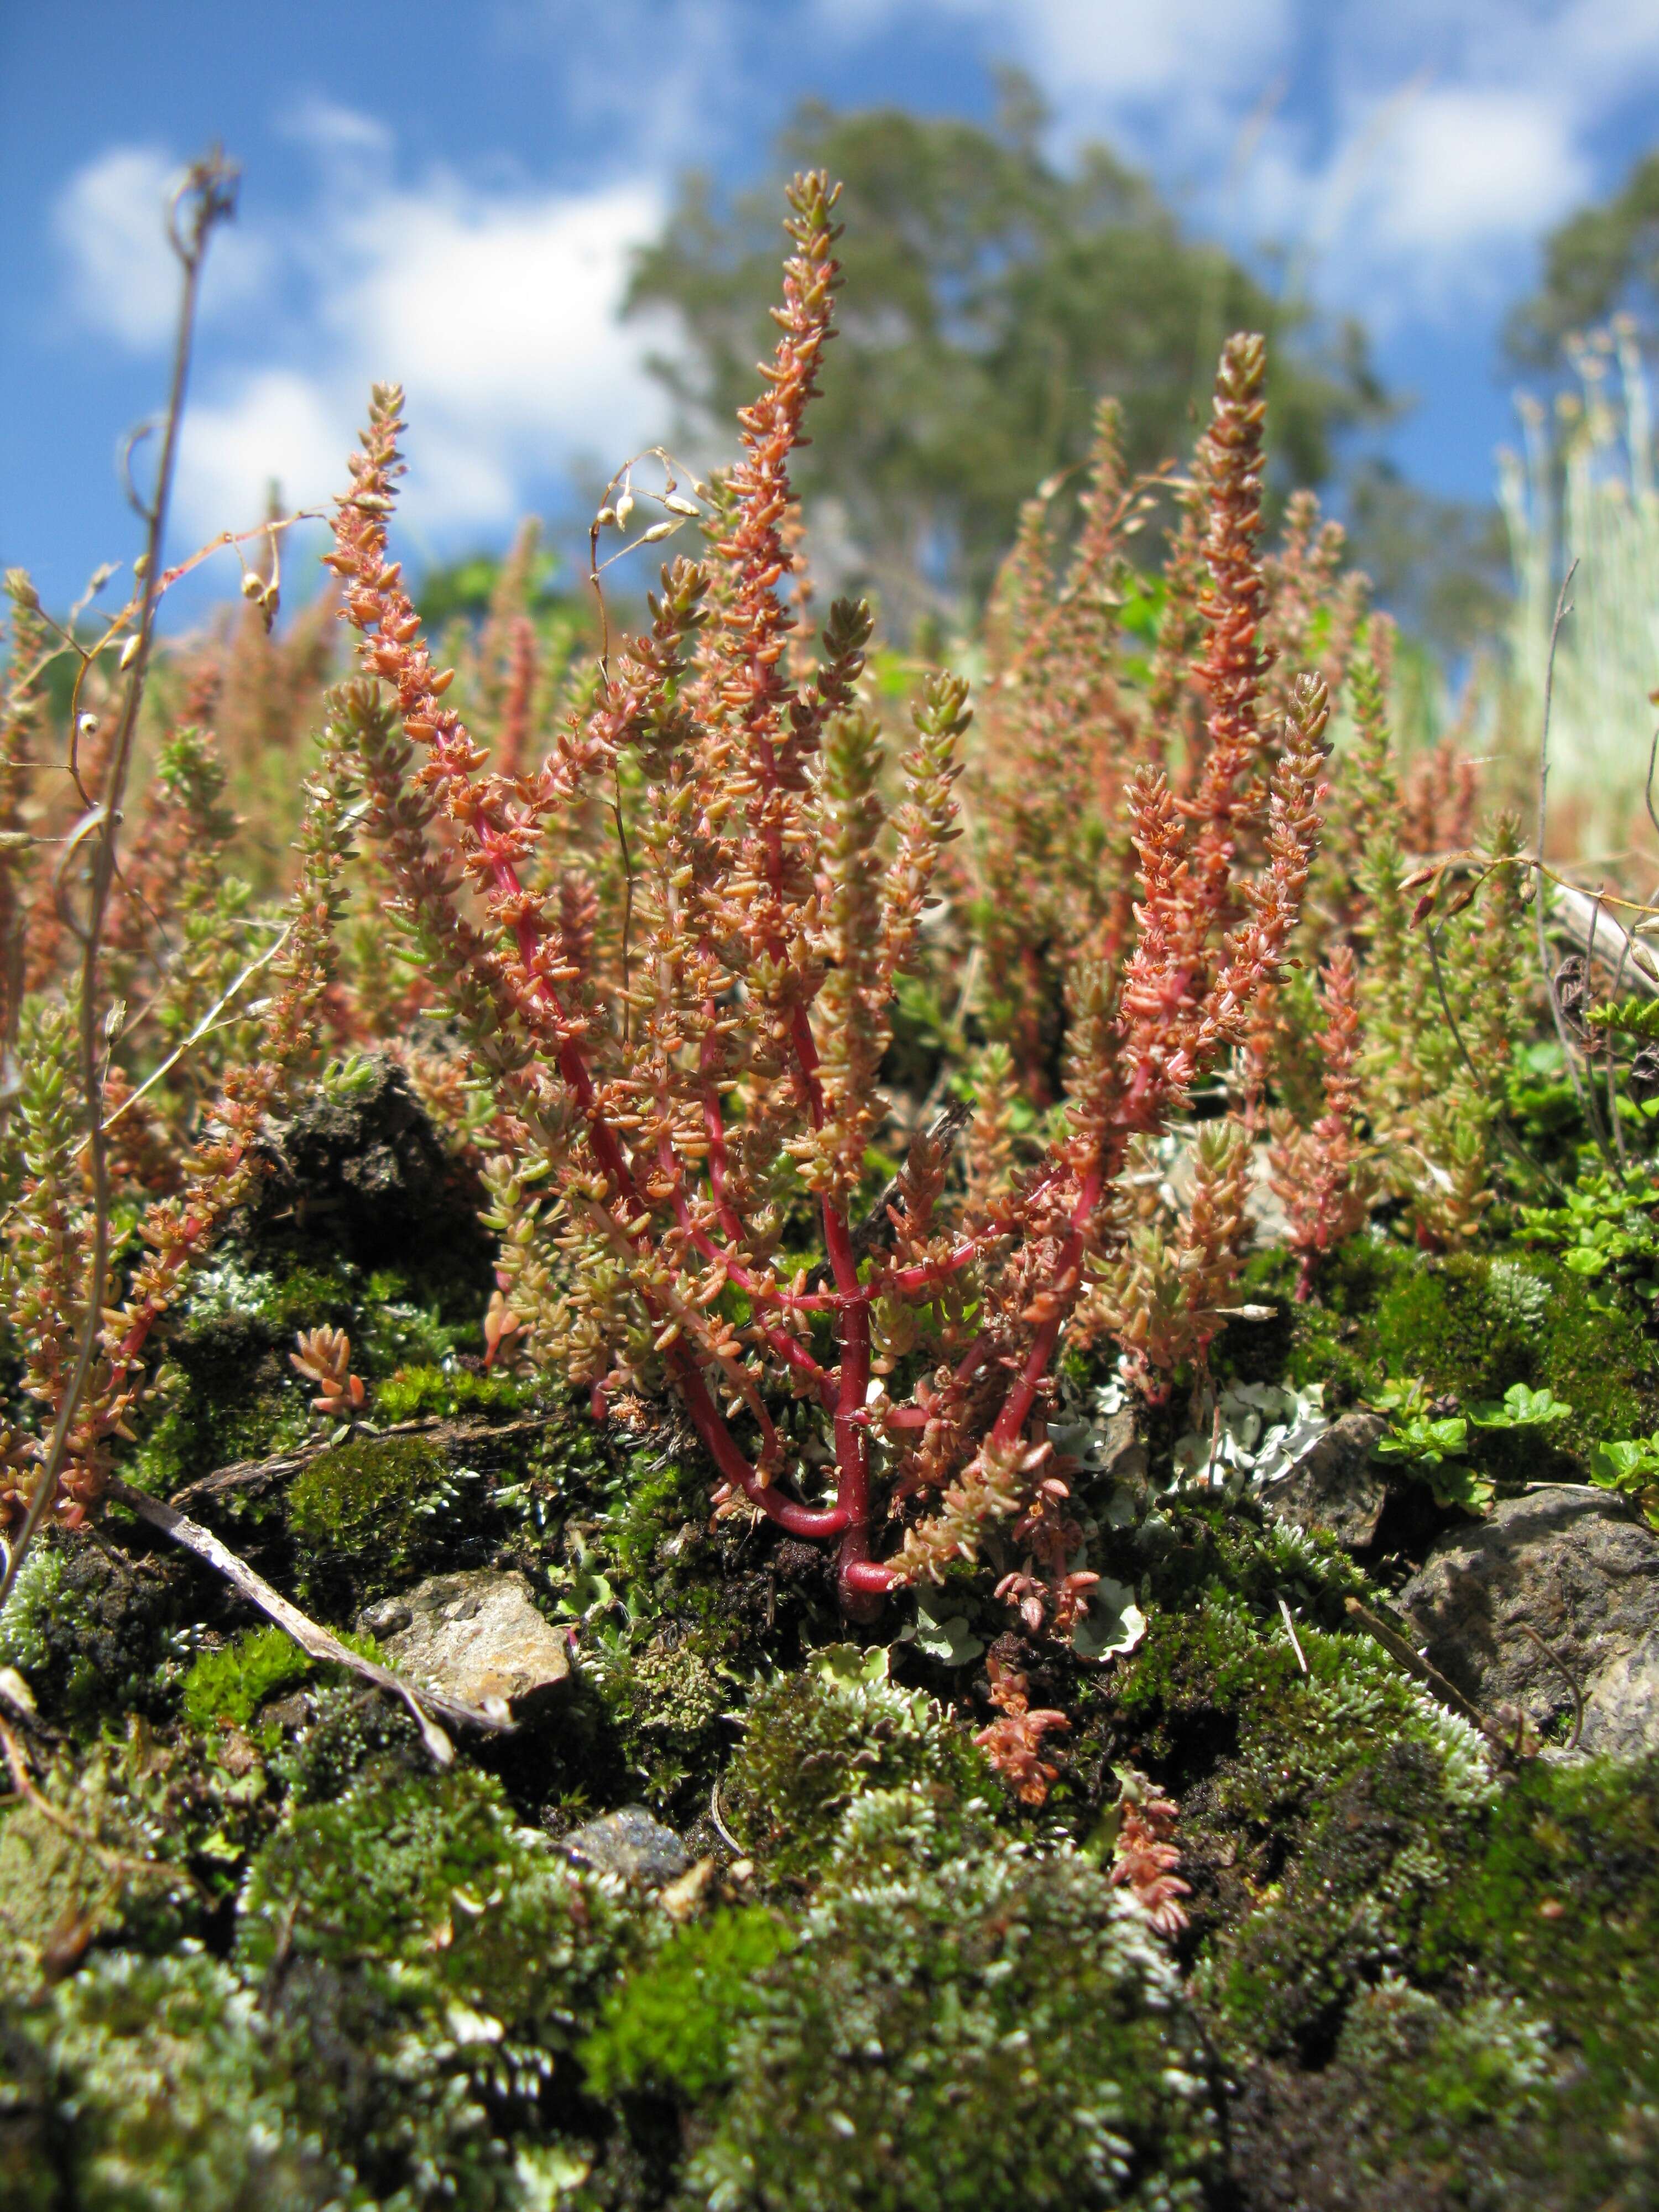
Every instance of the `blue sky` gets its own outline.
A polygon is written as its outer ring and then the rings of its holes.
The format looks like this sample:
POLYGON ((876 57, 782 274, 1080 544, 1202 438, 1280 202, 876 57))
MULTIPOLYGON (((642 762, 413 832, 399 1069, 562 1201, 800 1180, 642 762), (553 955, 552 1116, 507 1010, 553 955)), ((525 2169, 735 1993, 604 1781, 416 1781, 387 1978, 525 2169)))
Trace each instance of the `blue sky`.
POLYGON ((173 280, 158 227, 167 177, 216 136, 244 165, 241 211, 210 267, 174 544, 257 520, 271 476, 291 501, 319 501, 335 485, 371 377, 400 377, 412 410, 407 523, 416 550, 444 553, 503 541, 518 511, 566 503, 574 467, 621 459, 664 428, 666 409, 639 358, 664 332, 617 325, 614 313, 632 244, 649 234, 688 163, 740 181, 763 167, 773 132, 801 96, 988 115, 992 63, 1019 63, 1051 101, 1055 154, 1097 135, 1152 174, 1192 228, 1267 265, 1280 256, 1320 306, 1363 314, 1389 383, 1418 401, 1388 448, 1419 483, 1468 497, 1491 492, 1493 449, 1515 429, 1496 337, 1505 309, 1534 278, 1542 232, 1659 140, 1659 0, 266 0, 266 4, 0 1, 0 562, 27 563, 60 604, 100 560, 131 558, 137 538, 115 482, 117 441, 161 397, 173 280))

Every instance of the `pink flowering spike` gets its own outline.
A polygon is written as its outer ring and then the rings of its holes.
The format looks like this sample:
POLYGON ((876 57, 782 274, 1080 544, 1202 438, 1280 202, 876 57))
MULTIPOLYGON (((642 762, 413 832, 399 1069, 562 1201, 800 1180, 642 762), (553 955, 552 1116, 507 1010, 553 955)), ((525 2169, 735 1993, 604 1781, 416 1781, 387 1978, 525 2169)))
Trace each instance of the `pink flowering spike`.
POLYGON ((1155 1929, 1171 1936, 1188 1924, 1188 1917, 1176 1899, 1190 1893, 1190 1887, 1173 1871, 1181 1864, 1182 1852, 1170 1838, 1179 1812, 1173 1800, 1154 1795, 1145 1777, 1131 1770, 1124 1771, 1111 1881, 1126 1889, 1155 1929))

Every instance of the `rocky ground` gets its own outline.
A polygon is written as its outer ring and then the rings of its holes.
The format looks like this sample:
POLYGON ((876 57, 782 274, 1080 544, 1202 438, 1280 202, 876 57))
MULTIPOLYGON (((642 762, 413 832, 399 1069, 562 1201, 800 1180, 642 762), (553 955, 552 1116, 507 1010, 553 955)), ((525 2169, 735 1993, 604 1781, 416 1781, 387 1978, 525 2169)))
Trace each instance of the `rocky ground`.
POLYGON ((0 1705, 21 1784, 0 1816, 0 2196, 18 2208, 556 2206, 885 2207, 1640 2208, 1659 2194, 1659 1540, 1632 1504, 1584 1480, 1593 1442, 1653 1428, 1656 1375, 1645 1328, 1533 1258, 1420 1259, 1376 1236, 1356 1241, 1311 1308, 1295 1308, 1281 1255, 1263 1251, 1218 1364, 1239 1456, 1224 1488, 1180 1482, 1182 1415, 1135 1416, 1103 1370, 1073 1362, 1058 1414, 1109 1602, 1077 1650, 1030 1640, 981 1573, 848 1637, 817 1551, 743 1521, 709 1521, 706 1470, 672 1422, 629 1431, 470 1357, 489 1266, 472 1200, 398 1081, 302 1116, 261 1201, 198 1283, 173 1336, 164 1409, 127 1469, 349 1646, 482 1715, 442 1736, 348 1666, 316 1662, 203 1559, 131 1510, 39 1551, 0 1626, 0 1705), (1524 1382, 1571 1406, 1553 1429, 1493 1437, 1480 1512, 1376 1448, 1386 1424, 1358 1402, 1382 1366, 1458 1404, 1524 1382), (1127 1806, 1145 1782, 1177 1807, 1183 1924, 1161 1928, 1113 1874, 1127 1806), (295 1330, 344 1327, 371 1390, 367 1423, 330 1438, 287 1362, 295 1330), (1054 1774, 1041 1803, 1022 1803, 981 1750, 994 1678, 1018 1673, 1054 1774), (1276 1466, 1260 1442, 1277 1392, 1311 1433, 1276 1466))

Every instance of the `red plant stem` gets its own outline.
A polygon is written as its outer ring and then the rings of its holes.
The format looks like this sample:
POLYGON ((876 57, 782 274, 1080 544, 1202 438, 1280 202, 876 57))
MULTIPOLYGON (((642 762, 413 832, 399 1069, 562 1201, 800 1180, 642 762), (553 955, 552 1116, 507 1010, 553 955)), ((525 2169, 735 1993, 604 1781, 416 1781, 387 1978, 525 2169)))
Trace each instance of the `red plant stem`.
MULTIPOLYGON (((757 1300, 769 1294, 749 1273, 694 1223, 670 1139, 665 1134, 659 1141, 659 1158, 663 1171, 675 1178, 672 1200, 678 1227, 698 1252, 721 1267, 727 1280, 757 1300)), ((833 1409, 836 1402, 835 1383, 803 1344, 774 1322, 757 1320, 755 1325, 777 1355, 811 1379, 826 1409, 833 1409)))
POLYGON ((877 1601, 893 1579, 889 1570, 875 1567, 870 1559, 870 1494, 866 1407, 870 1375, 870 1298, 859 1283, 851 1237, 842 1214, 826 1195, 822 1205, 827 1253, 842 1300, 836 1316, 841 1350, 838 1395, 833 1424, 837 1474, 837 1502, 849 1515, 837 1560, 842 1608, 852 1618, 871 1619, 878 1609, 877 1601))
MULTIPOLYGON (((829 1538, 848 1528, 850 1516, 842 1499, 831 1509, 811 1509, 779 1497, 738 1448, 709 1392, 690 1349, 682 1338, 670 1346, 665 1356, 692 1422, 720 1473, 788 1534, 807 1540, 829 1538)), ((617 1136, 602 1115, 591 1075, 574 1040, 564 1036, 557 1047, 556 1065, 582 1112, 596 1158, 635 1218, 645 1208, 617 1136)), ((532 920, 522 915, 514 925, 521 959, 537 989, 562 1026, 566 1016, 550 981, 537 970, 538 937, 532 920)), ((490 872, 497 889, 511 898, 521 896, 521 884, 513 863, 498 854, 491 859, 490 872)))
MULTIPOLYGON (((893 1585, 894 1575, 870 1560, 870 1479, 866 1409, 870 1376, 870 1291, 859 1281, 857 1262, 846 1217, 826 1192, 821 1201, 825 1249, 837 1290, 836 1325, 841 1352, 833 1425, 837 1474, 837 1506, 848 1516, 838 1557, 838 1576, 842 1609, 850 1618, 868 1620, 877 1616, 879 1595, 893 1585)), ((821 1128, 824 1115, 817 1055, 805 1008, 797 1005, 791 1014, 790 1036, 800 1083, 813 1127, 821 1128)), ((767 840, 768 872, 775 890, 782 886, 782 853, 775 837, 767 840)), ((763 781, 775 788, 775 769, 770 745, 760 745, 763 781)), ((787 951, 780 940, 772 950, 781 960, 787 951)))
POLYGON ((1019 1379, 1011 1389, 992 1431, 992 1443, 1004 1449, 1011 1448, 1020 1437, 1053 1357, 1058 1337, 1081 1284, 1085 1233, 1104 1188, 1104 1170, 1098 1162, 1085 1176, 1071 1218, 1071 1226, 1058 1256, 1052 1290, 1053 1310, 1039 1325, 1019 1379))
POLYGON ((887 1291, 912 1295, 957 1272, 979 1256, 985 1239, 969 1239, 941 1259, 919 1262, 907 1267, 890 1272, 883 1278, 887 1291))
MULTIPOLYGON (((743 1226, 726 1193, 728 1161, 723 1115, 714 1076, 714 1062, 719 1048, 718 1039, 712 1034, 705 1037, 699 1055, 699 1070, 703 1080, 704 1126, 709 1146, 709 1171, 711 1186, 719 1218, 728 1238, 736 1243, 743 1243, 743 1226)), ((712 1023, 717 1012, 713 1001, 706 1001, 704 1016, 712 1023)))

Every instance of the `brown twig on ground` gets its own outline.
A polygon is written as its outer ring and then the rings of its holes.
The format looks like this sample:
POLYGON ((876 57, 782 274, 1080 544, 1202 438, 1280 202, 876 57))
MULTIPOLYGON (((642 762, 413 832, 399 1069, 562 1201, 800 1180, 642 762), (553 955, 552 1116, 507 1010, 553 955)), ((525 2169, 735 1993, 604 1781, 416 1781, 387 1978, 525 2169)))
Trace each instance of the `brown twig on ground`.
POLYGON ((245 1598, 288 1633, 315 1660, 343 1667, 401 1698, 416 1718, 429 1755, 441 1766, 451 1763, 453 1747, 429 1716, 434 1713, 453 1723, 494 1734, 512 1733, 513 1723, 442 1692, 412 1684, 394 1671, 363 1656, 293 1605, 207 1529, 169 1504, 112 1477, 105 1484, 105 1496, 124 1505, 214 1568, 245 1598))
POLYGON ((163 1878, 194 1890, 201 1887, 186 1869, 119 1852, 87 1832, 40 1790, 27 1772, 27 1753, 9 1724, 0 1716, 0 1744, 15 1793, 55 1827, 115 1874, 163 1878))
POLYGON ((1571 1734, 1564 1749, 1570 1752, 1577 1748, 1582 1735, 1584 1719, 1584 1702, 1582 1690, 1577 1680, 1565 1662, 1529 1624, 1523 1622, 1519 1624, 1522 1631, 1566 1683, 1573 1704, 1574 1723, 1571 1734))
POLYGON ((1510 1763, 1516 1754, 1516 1748, 1496 1721, 1490 1717, 1413 1647, 1407 1639, 1352 1595, 1345 1600, 1346 1609, 1384 1650, 1432 1692, 1436 1698, 1476 1728, 1491 1744, 1502 1762, 1510 1763))
MULTIPOLYGON (((261 1460, 232 1462, 198 1478, 173 1493, 169 1502, 176 1510, 199 1499, 209 1499, 242 1491, 258 1492, 299 1473, 336 1447, 331 1438, 322 1437, 300 1448, 261 1460)), ((521 1417, 505 1423, 490 1423, 487 1419, 458 1420, 437 1415, 419 1417, 399 1423, 377 1425, 374 1433, 380 1438, 421 1436, 441 1448, 452 1442, 467 1447, 539 1433, 567 1416, 561 1411, 521 1417)))

